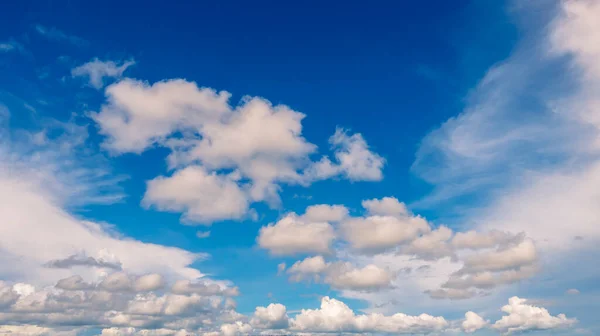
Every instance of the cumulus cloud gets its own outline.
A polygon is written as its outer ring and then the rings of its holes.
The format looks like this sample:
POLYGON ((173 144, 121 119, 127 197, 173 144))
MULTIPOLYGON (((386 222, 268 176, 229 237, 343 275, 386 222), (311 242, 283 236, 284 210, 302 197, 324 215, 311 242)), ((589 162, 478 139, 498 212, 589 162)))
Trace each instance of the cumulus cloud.
POLYGON ((307 207, 303 216, 306 220, 314 222, 338 222, 344 219, 348 216, 349 211, 345 206, 341 205, 335 205, 319 204, 307 207))
POLYGON ((383 175, 382 171, 385 164, 385 159, 376 153, 372 152, 361 134, 357 133, 350 136, 347 131, 341 128, 337 128, 335 133, 330 137, 329 141, 334 152, 335 162, 332 162, 330 158, 326 156, 308 168, 307 174, 310 178, 319 179, 325 179, 340 175, 345 177, 352 181, 378 181, 382 179, 383 175))
POLYGON ((184 212, 183 217, 185 221, 209 224, 213 221, 227 219, 238 219, 244 217, 248 211, 249 197, 247 193, 239 187, 234 176, 230 175, 221 175, 209 172, 201 166, 189 166, 175 172, 171 177, 158 177, 148 182, 146 192, 143 199, 142 204, 148 207, 153 206, 162 211, 169 211, 184 212))
POLYGON ((380 199, 374 199, 366 200, 362 201, 362 205, 367 211, 370 215, 391 216, 399 216, 408 215, 409 211, 404 203, 398 201, 398 199, 394 197, 384 197, 380 199))
POLYGON ((275 223, 265 226, 260 229, 257 241, 260 247, 267 249, 274 255, 290 255, 302 253, 329 253, 331 244, 336 235, 333 228, 328 222, 312 222, 308 221, 303 218, 292 213, 287 215, 275 223))
POLYGON ((131 66, 135 64, 135 61, 131 60, 120 62, 120 65, 113 61, 102 61, 96 58, 89 62, 72 69, 70 74, 74 77, 87 77, 89 85, 97 89, 104 88, 105 78, 114 78, 118 79, 122 77, 123 73, 131 66))
POLYGON ((400 244, 408 242, 416 238, 422 233, 430 231, 430 227, 426 220, 417 216, 400 216, 396 217, 390 216, 369 216, 367 217, 358 217, 352 218, 343 222, 340 227, 345 240, 349 242, 353 248, 364 250, 371 250, 378 251, 397 246, 400 244))
POLYGON ((332 298, 324 297, 321 301, 321 305, 320 309, 303 309, 295 318, 290 321, 290 329, 305 332, 345 332, 349 333, 364 332, 402 334, 430 333, 442 330, 448 326, 448 322, 442 317, 435 317, 430 315, 424 314, 417 316, 412 316, 399 313, 389 316, 379 314, 357 315, 346 305, 342 302, 332 298))
POLYGON ((288 327, 289 323, 289 318, 286 311, 286 307, 281 304, 270 304, 266 307, 256 307, 254 315, 250 323, 253 326, 260 329, 284 329, 288 327))
POLYGON ((304 259, 293 264, 287 271, 290 276, 290 281, 300 281, 305 279, 317 281, 322 281, 337 289, 366 290, 375 290, 390 286, 393 276, 392 272, 372 264, 362 267, 356 267, 350 263, 346 262, 337 262, 327 263, 321 255, 304 259))
MULTIPOLYGON (((229 104, 230 93, 206 88, 200 88, 194 83, 179 79, 159 82, 152 84, 127 78, 106 88, 107 101, 98 112, 89 113, 105 137, 104 146, 116 154, 132 152, 141 153, 154 146, 162 146, 171 150, 167 160, 170 168, 177 170, 174 174, 186 169, 203 169, 206 175, 230 180, 244 196, 245 206, 238 205, 228 218, 225 213, 218 216, 202 216, 199 221, 211 221, 231 218, 238 220, 243 209, 247 211, 248 203, 266 201, 271 207, 280 204, 279 194, 282 184, 308 185, 316 179, 309 173, 311 165, 310 155, 316 151, 316 146, 302 137, 302 121, 305 115, 284 105, 274 105, 261 97, 244 97, 236 107, 229 104)), ((333 138, 336 145, 335 153, 340 160, 339 166, 345 177, 352 180, 380 180, 383 161, 378 155, 368 150, 366 143, 360 134, 350 135, 338 129, 333 138)), ((190 204, 182 204, 171 197, 166 210, 191 212, 190 204)), ((184 185, 178 190, 183 194, 199 194, 193 183, 189 188, 184 185)), ((197 212, 206 212, 207 208, 199 207, 197 212)), ((158 181, 164 182, 168 178, 158 177, 158 181)))
POLYGON ((502 307, 502 311, 507 314, 493 324, 491 327, 506 334, 531 330, 549 330, 569 327, 576 323, 576 319, 567 318, 563 313, 556 316, 552 316, 547 309, 527 304, 527 300, 517 297, 511 297, 508 304, 502 307))
POLYGON ((468 333, 472 333, 486 326, 489 322, 485 320, 480 316, 472 311, 468 311, 465 315, 465 320, 462 322, 461 326, 464 332, 468 333))

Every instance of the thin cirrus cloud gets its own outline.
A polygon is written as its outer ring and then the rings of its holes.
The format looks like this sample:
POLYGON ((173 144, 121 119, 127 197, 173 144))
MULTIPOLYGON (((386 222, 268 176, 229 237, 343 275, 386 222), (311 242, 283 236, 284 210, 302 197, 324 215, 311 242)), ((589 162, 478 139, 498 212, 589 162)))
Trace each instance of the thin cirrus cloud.
POLYGON ((112 61, 102 61, 97 58, 94 59, 71 70, 71 75, 74 77, 83 77, 87 79, 90 86, 96 89, 100 89, 105 86, 105 78, 114 78, 118 79, 122 77, 124 72, 131 66, 135 64, 135 60, 122 61, 120 65, 116 62, 112 61))

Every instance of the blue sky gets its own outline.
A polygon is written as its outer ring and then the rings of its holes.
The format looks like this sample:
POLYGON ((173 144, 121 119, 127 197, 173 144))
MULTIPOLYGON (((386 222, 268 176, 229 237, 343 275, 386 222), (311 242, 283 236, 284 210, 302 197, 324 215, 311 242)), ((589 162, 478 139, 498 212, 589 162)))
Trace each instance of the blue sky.
POLYGON ((63 2, 24 2, 0 5, 0 201, 6 206, 0 238, 0 334, 45 335, 238 335, 268 333, 429 334, 598 333, 594 317, 599 295, 594 259, 598 256, 597 200, 599 126, 597 94, 600 87, 600 28, 593 19, 600 7, 592 0, 522 2, 435 1, 424 3, 379 2, 234 2, 175 4, 63 2))

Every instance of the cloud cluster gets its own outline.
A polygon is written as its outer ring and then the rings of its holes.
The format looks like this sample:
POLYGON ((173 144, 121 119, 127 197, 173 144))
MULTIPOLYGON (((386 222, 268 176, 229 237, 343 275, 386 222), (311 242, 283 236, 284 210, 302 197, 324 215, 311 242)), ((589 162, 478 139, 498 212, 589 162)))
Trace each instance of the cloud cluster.
POLYGON ((227 296, 238 292, 224 287, 212 284, 175 283, 170 290, 161 291, 164 285, 162 276, 155 274, 136 276, 122 272, 110 274, 96 283, 85 283, 79 275, 59 280, 56 285, 41 288, 23 283, 0 283, 0 324, 4 330, 11 330, 11 324, 19 325, 16 332, 26 335, 60 334, 59 330, 72 331, 74 335, 78 329, 105 328, 104 334, 119 334, 127 330, 136 335, 172 335, 186 332, 199 334, 204 331, 210 331, 224 324, 237 321, 242 317, 234 311, 235 306, 227 296), (146 331, 135 331, 139 329, 146 331))
POLYGON ((390 286, 394 275, 388 270, 384 269, 372 264, 358 268, 347 262, 326 262, 322 256, 317 256, 304 259, 293 264, 287 271, 290 276, 290 281, 296 281, 309 280, 318 282, 322 281, 337 289, 364 290, 362 291, 376 290, 390 286))
MULTIPOLYGON (((530 277, 536 274, 538 255, 534 242, 522 233, 516 234, 498 231, 479 232, 475 231, 456 232, 445 226, 435 227, 423 217, 410 213, 405 205, 392 197, 362 201, 365 212, 365 216, 350 216, 348 209, 339 205, 315 205, 307 208, 304 215, 289 213, 277 222, 262 227, 257 238, 258 245, 276 255, 315 254, 339 254, 339 245, 334 252, 331 248, 335 241, 346 247, 351 255, 361 255, 368 260, 371 256, 390 254, 410 257, 418 260, 434 262, 446 259, 458 267, 439 288, 430 288, 425 291, 433 298, 464 299, 473 297, 500 285, 511 284, 530 277)), ((390 287, 401 270, 392 271, 373 262, 362 262, 362 267, 357 267, 347 261, 327 262, 319 255, 296 262, 287 270, 292 281, 305 280, 322 281, 338 289, 364 290, 390 287)))
POLYGON ((302 137, 302 121, 305 115, 284 105, 274 105, 261 97, 244 97, 236 107, 229 104, 231 94, 225 91, 218 92, 210 88, 200 88, 194 83, 179 79, 158 82, 151 85, 145 82, 126 78, 106 88, 106 102, 99 111, 90 114, 101 134, 106 136, 104 146, 116 154, 129 153, 141 153, 154 146, 167 147, 170 151, 167 161, 172 171, 171 176, 161 176, 149 182, 144 204, 161 210, 183 212, 186 220, 201 223, 209 223, 219 220, 241 218, 248 213, 248 204, 265 201, 272 206, 278 205, 281 184, 307 185, 317 180, 338 176, 354 180, 381 180, 384 159, 370 150, 361 134, 350 134, 338 128, 330 140, 335 158, 334 162, 327 158, 314 163, 309 156, 316 152, 316 146, 302 137), (220 201, 215 204, 215 194, 220 201), (172 193, 176 186, 178 193, 172 193))

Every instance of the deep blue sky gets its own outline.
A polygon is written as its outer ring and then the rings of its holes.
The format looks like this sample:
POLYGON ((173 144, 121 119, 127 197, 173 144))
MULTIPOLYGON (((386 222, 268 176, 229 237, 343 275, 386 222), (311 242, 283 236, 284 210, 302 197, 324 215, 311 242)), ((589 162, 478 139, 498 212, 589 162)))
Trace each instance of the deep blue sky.
MULTIPOLYGON (((209 252, 213 257, 199 266, 202 270, 220 279, 231 279, 245 294, 239 298, 239 312, 251 312, 256 305, 268 304, 267 292, 271 292, 292 309, 314 305, 313 293, 328 294, 327 286, 289 285, 285 278, 275 278, 276 265, 284 259, 274 259, 254 246, 258 229, 288 211, 301 211, 309 204, 342 204, 358 209, 361 200, 392 195, 408 203, 424 196, 431 188, 409 171, 418 145, 425 134, 462 111, 469 92, 491 66, 509 55, 519 35, 504 1, 433 1, 189 1, 169 2, 127 1, 16 1, 3 4, 0 13, 0 40, 17 39, 28 49, 27 57, 4 60, 0 63, 0 97, 11 110, 13 126, 28 126, 33 118, 20 102, 26 101, 33 105, 41 116, 67 120, 71 113, 97 109, 103 101, 103 96, 88 88, 72 93, 81 83, 61 84, 60 78, 70 75, 70 69, 95 57, 102 59, 136 59, 136 65, 127 71, 127 76, 153 82, 171 78, 184 78, 200 85, 231 92, 235 103, 244 95, 262 96, 275 103, 282 103, 308 115, 303 123, 303 135, 321 148, 327 148, 327 140, 338 125, 363 134, 373 150, 386 158, 385 179, 382 183, 322 181, 307 188, 287 187, 282 195, 283 208, 272 211, 262 204, 257 205, 260 221, 225 222, 212 225, 211 239, 199 240, 194 237, 197 227, 179 225, 179 214, 146 210, 138 206, 145 190, 145 181, 165 172, 165 150, 155 149, 141 155, 127 154, 111 159, 115 173, 131 177, 122 184, 128 196, 123 203, 108 206, 92 205, 75 211, 86 218, 113 223, 123 234, 148 242, 175 246, 197 252, 209 252), (54 28, 80 38, 80 43, 49 41, 36 34, 35 25, 54 28), (39 99, 48 100, 52 104, 44 105, 39 99)), ((432 220, 449 216, 443 209, 424 209, 420 212, 432 220)), ((91 125, 92 137, 99 137, 91 125)))

